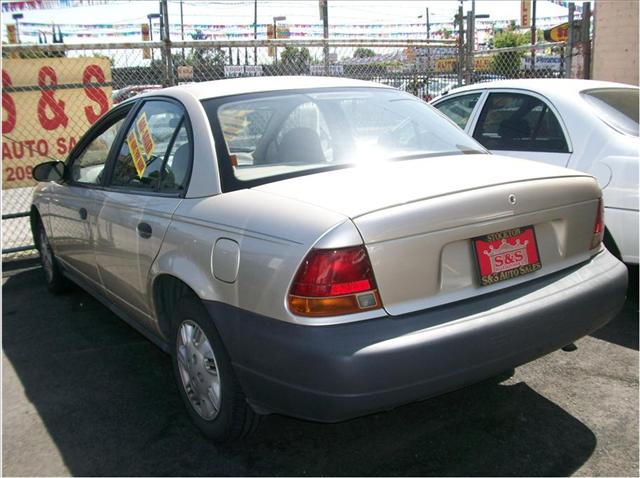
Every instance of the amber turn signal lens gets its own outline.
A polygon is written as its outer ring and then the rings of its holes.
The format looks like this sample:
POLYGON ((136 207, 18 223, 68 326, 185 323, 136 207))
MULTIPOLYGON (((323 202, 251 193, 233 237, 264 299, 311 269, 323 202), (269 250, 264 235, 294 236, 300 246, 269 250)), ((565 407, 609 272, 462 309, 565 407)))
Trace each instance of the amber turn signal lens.
POLYGON ((376 309, 382 307, 373 273, 373 269, 365 246, 360 246, 331 249, 311 249, 300 266, 289 291, 288 301, 291 312, 297 315, 313 317, 322 317, 343 315, 376 309))
POLYGON ((289 306, 291 311, 298 315, 313 317, 322 317, 343 315, 375 309, 380 307, 380 299, 377 290, 373 290, 359 295, 347 295, 334 297, 312 298, 289 295, 289 306))

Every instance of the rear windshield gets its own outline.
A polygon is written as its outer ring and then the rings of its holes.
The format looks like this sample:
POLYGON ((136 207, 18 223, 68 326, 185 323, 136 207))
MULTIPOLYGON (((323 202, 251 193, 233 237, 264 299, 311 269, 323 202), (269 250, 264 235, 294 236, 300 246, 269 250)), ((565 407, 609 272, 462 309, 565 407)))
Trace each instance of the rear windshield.
POLYGON ((251 186, 250 182, 266 183, 289 177, 343 167, 357 166, 366 167, 376 162, 432 156, 472 153, 486 153, 482 146, 466 135, 425 103, 406 93, 375 88, 303 90, 244 95, 203 101, 215 136, 221 168, 235 183, 235 188, 251 186))
POLYGON ((636 136, 639 136, 639 111, 640 89, 634 88, 605 88, 601 89, 595 89, 582 92, 583 97, 595 110, 598 116, 605 122, 614 128, 624 133, 636 136))

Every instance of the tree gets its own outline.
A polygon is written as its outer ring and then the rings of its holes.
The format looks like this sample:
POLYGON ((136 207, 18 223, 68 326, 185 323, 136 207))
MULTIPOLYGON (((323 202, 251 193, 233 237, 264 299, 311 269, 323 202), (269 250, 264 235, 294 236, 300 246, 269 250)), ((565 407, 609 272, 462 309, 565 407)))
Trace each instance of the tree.
POLYGON ((353 55, 353 58, 367 58, 376 56, 376 54, 374 50, 367 48, 366 48, 361 47, 356 49, 353 55))
POLYGON ((304 73, 311 61, 311 56, 308 48, 305 47, 299 48, 287 45, 281 55, 281 65, 286 68, 288 73, 293 73, 297 74, 304 73))
POLYGON ((449 39, 451 36, 451 31, 446 28, 442 27, 437 33, 438 34, 444 39, 449 39))
MULTIPOLYGON (((520 71, 521 64, 521 60, 524 56, 525 51, 512 51, 508 52, 495 54, 492 63, 492 70, 496 73, 501 74, 510 78, 517 77, 520 71)), ((518 33, 511 30, 495 33, 493 40, 493 48, 504 48, 521 46, 530 42, 530 33, 518 33)))

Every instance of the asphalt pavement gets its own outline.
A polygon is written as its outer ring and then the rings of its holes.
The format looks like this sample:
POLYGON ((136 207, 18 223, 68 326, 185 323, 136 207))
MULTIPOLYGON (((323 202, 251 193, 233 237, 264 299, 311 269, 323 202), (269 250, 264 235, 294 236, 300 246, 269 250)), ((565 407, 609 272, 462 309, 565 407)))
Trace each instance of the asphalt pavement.
POLYGON ((638 306, 629 300, 621 314, 599 331, 578 341, 575 352, 558 351, 517 369, 511 379, 484 382, 437 398, 339 424, 324 425, 278 416, 267 416, 255 434, 246 440, 223 446, 211 444, 191 424, 175 387, 168 357, 90 296, 77 288, 62 296, 52 297, 43 285, 41 269, 32 262, 3 265, 3 466, 4 476, 99 475, 389 475, 529 475, 638 476, 638 306))

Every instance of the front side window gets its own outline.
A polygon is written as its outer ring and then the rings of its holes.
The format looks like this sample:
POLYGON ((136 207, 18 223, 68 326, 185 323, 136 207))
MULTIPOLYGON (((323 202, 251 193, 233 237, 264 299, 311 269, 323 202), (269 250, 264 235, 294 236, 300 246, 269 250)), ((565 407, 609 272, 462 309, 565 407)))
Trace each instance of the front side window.
POLYGON ((138 112, 125 135, 115 160, 110 185, 130 189, 165 192, 181 192, 186 186, 188 169, 190 164, 191 150, 184 109, 171 101, 151 100, 146 102, 138 112))
POLYGON ((554 113, 546 103, 531 95, 515 93, 491 93, 484 104, 474 131, 473 137, 489 150, 499 150, 568 153, 568 147, 560 124, 554 113))
POLYGON ((485 152, 481 146, 434 112, 432 108, 410 95, 399 91, 369 88, 306 90, 287 93, 275 92, 202 101, 215 134, 220 134, 222 140, 216 144, 225 147, 218 151, 221 169, 231 172, 236 188, 251 186, 246 181, 274 181, 283 176, 305 174, 337 167, 367 166, 379 161, 395 160, 428 156, 485 152))
POLYGON ((481 93, 475 93, 448 99, 438 103, 435 107, 452 120, 461 128, 464 129, 477 103, 481 93))
POLYGON ((124 118, 120 118, 109 124, 105 125, 105 129, 94 139, 92 140, 80 154, 76 156, 71 165, 71 178, 73 182, 83 184, 96 185, 101 183, 104 169, 111 147, 122 125, 124 118))

